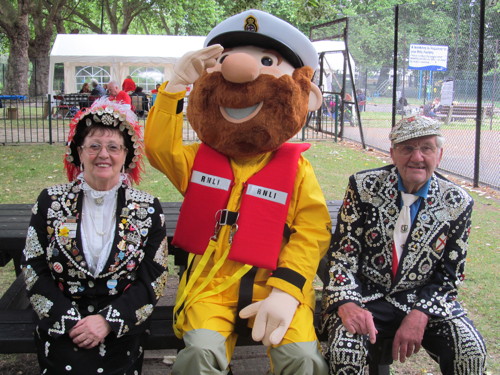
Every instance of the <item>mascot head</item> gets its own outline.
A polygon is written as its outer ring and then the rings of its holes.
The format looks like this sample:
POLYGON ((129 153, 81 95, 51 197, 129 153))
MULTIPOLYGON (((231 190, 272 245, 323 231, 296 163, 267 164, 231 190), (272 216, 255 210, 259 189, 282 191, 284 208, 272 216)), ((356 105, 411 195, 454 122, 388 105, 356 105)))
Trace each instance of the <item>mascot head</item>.
POLYGON ((209 69, 196 81, 190 94, 187 115, 190 123, 200 139, 213 148, 230 157, 237 158, 244 158, 275 150, 282 144, 299 132, 305 122, 308 112, 320 108, 322 99, 321 92, 310 80, 318 63, 317 53, 311 42, 297 29, 283 20, 264 12, 256 10, 249 10, 234 16, 222 22, 213 29, 206 38, 205 46, 220 44, 224 49, 215 66, 209 69))

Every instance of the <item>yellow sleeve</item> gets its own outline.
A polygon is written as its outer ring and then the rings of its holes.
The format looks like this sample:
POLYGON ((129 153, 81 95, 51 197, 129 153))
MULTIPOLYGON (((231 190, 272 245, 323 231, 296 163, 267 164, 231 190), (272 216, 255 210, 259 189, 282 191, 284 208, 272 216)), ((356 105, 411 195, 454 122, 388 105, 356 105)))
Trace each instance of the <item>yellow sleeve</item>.
POLYGON ((155 103, 148 115, 144 137, 146 154, 151 165, 155 168, 164 173, 179 191, 182 194, 184 194, 190 178, 190 173, 199 144, 195 144, 184 146, 182 141, 183 125, 183 115, 182 106, 185 92, 173 93, 169 93, 164 90, 165 83, 159 89, 155 103))
POLYGON ((315 304, 314 290, 312 285, 320 259, 326 254, 331 238, 331 220, 323 194, 312 167, 305 158, 301 157, 287 219, 287 223, 292 231, 288 242, 281 250, 278 263, 278 268, 268 280, 267 285, 283 290, 296 298, 299 302, 309 304, 313 309, 315 304))

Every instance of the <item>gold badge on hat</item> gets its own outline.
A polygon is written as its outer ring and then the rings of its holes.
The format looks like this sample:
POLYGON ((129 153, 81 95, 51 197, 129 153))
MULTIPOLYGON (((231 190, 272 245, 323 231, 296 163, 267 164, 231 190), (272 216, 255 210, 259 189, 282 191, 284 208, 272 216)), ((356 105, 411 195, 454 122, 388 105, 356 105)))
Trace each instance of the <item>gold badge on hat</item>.
POLYGON ((258 28, 259 28, 256 18, 253 16, 248 16, 245 20, 244 26, 244 30, 247 31, 254 32, 258 32, 258 28))

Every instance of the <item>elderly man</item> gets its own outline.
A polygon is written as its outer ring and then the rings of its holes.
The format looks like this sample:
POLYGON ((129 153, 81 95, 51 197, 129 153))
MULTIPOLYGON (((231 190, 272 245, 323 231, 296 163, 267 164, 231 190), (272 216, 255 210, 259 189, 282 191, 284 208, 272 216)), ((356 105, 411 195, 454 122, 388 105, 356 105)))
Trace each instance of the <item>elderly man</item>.
POLYGON ((91 80, 92 90, 90 94, 92 96, 99 96, 97 97, 105 96, 106 94, 106 90, 100 85, 96 79, 93 79, 91 80))
POLYGON ((329 252, 329 281, 323 297, 324 326, 328 327, 330 374, 362 374, 366 365, 368 339, 372 343, 387 337, 393 339, 392 358, 403 362, 423 346, 440 367, 443 374, 483 374, 486 350, 483 340, 457 299, 457 289, 463 278, 473 201, 465 191, 435 172, 443 155, 443 143, 438 122, 426 117, 411 117, 401 121, 390 133, 392 165, 351 175, 329 252))
POLYGON ((131 105, 131 98, 128 93, 120 89, 119 84, 115 81, 111 81, 107 84, 107 88, 109 93, 109 100, 112 101, 118 102, 129 106, 130 109, 131 105))

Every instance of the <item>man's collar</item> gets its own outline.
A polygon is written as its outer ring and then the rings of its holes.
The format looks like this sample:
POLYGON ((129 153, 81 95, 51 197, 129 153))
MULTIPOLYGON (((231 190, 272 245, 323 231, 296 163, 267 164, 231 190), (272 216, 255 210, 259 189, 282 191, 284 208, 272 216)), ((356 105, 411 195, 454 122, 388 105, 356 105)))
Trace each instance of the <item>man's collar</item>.
MULTIPOLYGON (((414 195, 424 198, 424 199, 427 198, 429 188, 430 184, 431 178, 427 180, 427 181, 414 195)), ((404 186, 400 175, 398 171, 397 173, 398 179, 398 190, 403 192, 407 192, 404 186)))

